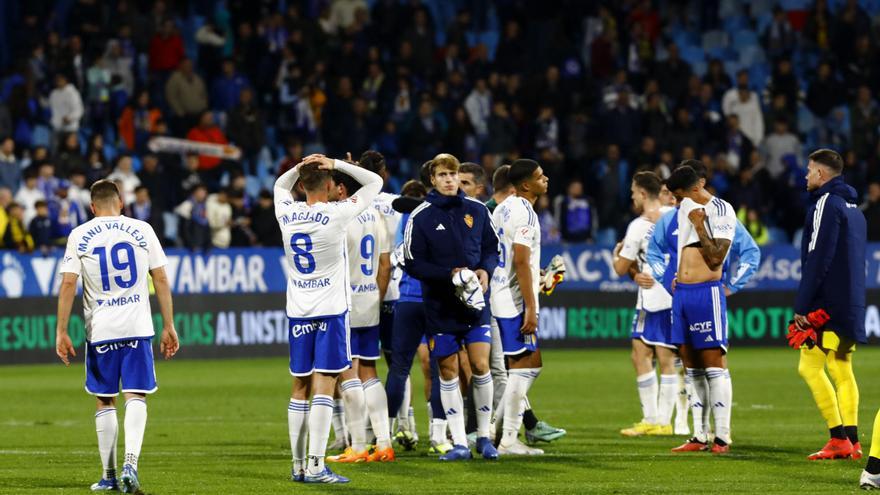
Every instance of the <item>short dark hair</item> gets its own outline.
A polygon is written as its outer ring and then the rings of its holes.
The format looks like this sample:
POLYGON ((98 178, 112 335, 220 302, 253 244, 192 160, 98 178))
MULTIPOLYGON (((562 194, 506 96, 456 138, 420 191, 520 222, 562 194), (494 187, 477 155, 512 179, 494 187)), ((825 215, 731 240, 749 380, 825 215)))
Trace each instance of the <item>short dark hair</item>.
POLYGON ((666 181, 667 188, 672 192, 679 190, 686 190, 691 188, 698 183, 700 178, 695 170, 689 166, 680 166, 674 170, 670 176, 666 181))
POLYGON ((418 198, 424 198, 427 194, 427 188, 420 181, 414 180, 409 180, 402 186, 401 191, 401 195, 404 196, 418 198))
POLYGON ((649 197, 654 198, 658 197, 663 184, 657 174, 652 171, 641 171, 633 175, 633 183, 638 187, 646 191, 649 197))
POLYGON ((843 159, 839 153, 830 149, 819 149, 809 155, 809 160, 825 166, 829 168, 835 172, 835 174, 839 174, 843 172, 844 164, 843 159))
POLYGON ((48 207, 48 202, 44 200, 37 200, 35 203, 35 208, 48 207))
POLYGON ((699 160, 693 159, 682 160, 676 167, 676 169, 682 167, 689 167, 695 171, 699 179, 707 179, 708 174, 708 170, 705 164, 699 160))
POLYGON ((382 175, 381 173, 386 167, 386 162, 384 157, 380 152, 373 150, 368 150, 363 152, 358 161, 359 166, 377 174, 382 175))
POLYGON ((472 174, 476 183, 480 184, 484 184, 485 180, 485 170, 482 166, 472 162, 465 162, 461 164, 459 169, 459 173, 468 173, 472 174))
POLYGON ((362 186, 359 182, 347 174, 339 171, 334 171, 332 176, 334 180, 337 184, 341 184, 345 186, 348 197, 352 195, 362 186))
POLYGON ((494 173, 492 179, 492 187, 495 192, 502 191, 508 189, 511 185, 509 178, 510 165, 501 165, 494 173))
POLYGON ((508 174, 508 179, 511 184, 517 187, 530 178, 540 165, 536 161, 529 159, 516 159, 510 166, 508 174))
POLYGON ((419 178, 423 185, 427 188, 433 187, 430 178, 431 178, 432 164, 433 160, 428 160, 422 164, 419 173, 419 178))
POLYGON ((115 198, 118 199, 122 199, 118 188, 115 182, 104 179, 95 182, 90 188, 91 200, 94 203, 99 203, 106 202, 115 198))
POLYGON ((261 189, 259 192, 259 196, 258 194, 259 199, 273 199, 273 193, 267 189, 261 189))
POLYGON ((319 164, 315 162, 300 165, 300 176, 299 181, 302 185, 303 189, 308 192, 316 191, 332 178, 332 174, 330 170, 322 169, 319 168, 319 164))
POLYGON ((143 190, 143 191, 147 191, 149 194, 149 190, 147 186, 143 185, 138 185, 134 190, 135 193, 137 193, 143 190))

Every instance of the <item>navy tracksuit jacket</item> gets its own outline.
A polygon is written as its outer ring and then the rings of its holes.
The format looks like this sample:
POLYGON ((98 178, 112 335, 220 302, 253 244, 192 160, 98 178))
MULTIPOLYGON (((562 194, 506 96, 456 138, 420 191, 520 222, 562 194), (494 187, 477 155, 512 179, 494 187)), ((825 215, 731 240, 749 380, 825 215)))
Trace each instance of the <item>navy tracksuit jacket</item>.
POLYGON ((866 273, 865 267, 866 223, 863 213, 858 209, 856 191, 838 176, 811 193, 811 205, 807 212, 801 247, 802 276, 794 309, 797 314, 805 315, 816 309, 823 309, 831 316, 826 328, 834 331, 840 336, 862 343, 867 341, 865 327, 865 295, 866 273))
POLYGON ((404 236, 405 271, 421 282, 426 319, 426 328, 429 333, 456 333, 465 332, 476 326, 489 325, 490 311, 488 305, 480 312, 470 309, 456 297, 452 277, 452 269, 466 267, 473 270, 484 269, 490 278, 499 261, 498 247, 499 241, 488 210, 481 202, 467 198, 461 191, 455 196, 445 196, 433 190, 427 196, 425 202, 412 212, 404 236))

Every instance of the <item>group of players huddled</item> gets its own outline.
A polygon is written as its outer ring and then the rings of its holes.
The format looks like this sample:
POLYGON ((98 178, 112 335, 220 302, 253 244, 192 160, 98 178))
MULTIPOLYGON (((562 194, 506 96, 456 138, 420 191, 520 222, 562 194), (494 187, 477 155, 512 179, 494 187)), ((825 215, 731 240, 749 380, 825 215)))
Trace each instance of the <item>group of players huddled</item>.
MULTIPOLYGON (((292 390, 287 412, 294 482, 344 483, 350 480, 333 472, 324 462, 354 463, 395 461, 394 441, 410 451, 418 442, 411 404, 410 369, 417 353, 425 380, 430 426, 429 452, 448 462, 473 458, 472 448, 487 461, 506 455, 540 455, 544 452, 518 440, 524 422, 528 443, 554 441, 567 433, 536 418, 526 395, 543 368, 538 335, 538 293, 550 294, 565 275, 563 259, 556 256, 544 270, 540 265, 541 230, 533 204, 547 191, 548 180, 538 162, 522 158, 499 168, 492 177, 493 195, 487 204, 478 201, 484 169, 441 153, 421 167, 421 181, 407 181, 399 196, 381 192, 386 172, 382 154, 367 150, 357 162, 312 155, 279 177, 274 186, 275 212, 284 238, 292 390), (390 370, 383 388, 375 366, 384 353, 390 370), (326 457, 331 427, 335 430, 334 455, 326 457)), ((727 362, 727 297, 741 289, 760 265, 760 251, 727 202, 705 189, 707 170, 700 161, 684 160, 665 181, 652 172, 637 172, 630 183, 634 209, 638 214, 613 252, 613 269, 639 285, 632 331, 632 357, 644 417, 620 433, 629 437, 676 434, 691 437, 673 452, 730 452, 732 388, 727 362), (693 435, 687 423, 688 409, 693 413, 693 435)), ((86 390, 97 397, 96 429, 104 473, 92 490, 138 490, 137 462, 146 421, 146 395, 157 390, 151 345, 153 335, 146 271, 151 275, 164 320, 160 349, 168 359, 179 349, 162 249, 149 225, 120 215, 121 199, 114 183, 99 180, 91 189, 94 219, 73 231, 63 261, 55 351, 66 364, 75 352, 66 331, 78 276, 82 275, 87 338, 86 390), (117 419, 115 406, 121 383, 126 399, 125 460, 121 477, 116 476, 117 419)), ((842 160, 833 150, 819 150, 811 155, 807 180, 813 199, 804 235, 802 281, 787 339, 801 354, 800 369, 829 425, 831 441, 809 459, 859 458, 862 454, 856 427, 858 393, 850 361, 856 342, 864 342, 864 218, 851 205, 852 190, 841 180, 842 160), (827 365, 836 389, 823 371, 827 365)), ((875 439, 861 486, 880 488, 880 442, 875 439)))

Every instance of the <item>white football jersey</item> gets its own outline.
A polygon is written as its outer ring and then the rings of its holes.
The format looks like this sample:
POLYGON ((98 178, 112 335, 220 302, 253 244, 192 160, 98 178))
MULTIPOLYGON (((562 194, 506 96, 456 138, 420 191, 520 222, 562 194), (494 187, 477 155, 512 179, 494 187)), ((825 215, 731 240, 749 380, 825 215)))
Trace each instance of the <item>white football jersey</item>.
POLYGON ((386 229, 386 222, 377 210, 370 208, 359 215, 349 225, 346 231, 347 235, 347 250, 351 291, 352 306, 350 324, 352 328, 360 328, 379 325, 380 309, 379 288, 377 282, 377 274, 379 267, 379 258, 381 253, 389 253, 389 244, 386 229))
MULTIPOLYGON (((392 206, 393 200, 399 197, 399 195, 381 192, 373 202, 373 206, 381 215, 384 220, 387 236, 387 241, 390 247, 394 245, 402 214, 394 210, 392 206)), ((392 267, 391 277, 385 294, 384 301, 391 302, 399 299, 399 283, 402 273, 402 269, 398 267, 392 267)))
POLYGON ((737 219, 734 208, 727 202, 720 198, 712 197, 708 203, 704 205, 699 204, 688 198, 684 199, 681 203, 677 214, 679 227, 678 244, 677 248, 679 264, 681 263, 683 248, 689 245, 701 242, 698 235, 688 216, 691 211, 698 208, 704 209, 706 213, 707 234, 715 239, 726 239, 732 241, 736 230, 737 219))
POLYGON ((492 216, 500 242, 500 250, 499 263, 491 277, 490 305, 493 316, 500 318, 513 318, 524 312, 524 305, 522 292, 513 263, 513 244, 519 244, 530 248, 529 264, 532 272, 532 287, 526 290, 532 290, 538 303, 540 273, 541 233, 537 215, 529 201, 515 195, 511 195, 496 207, 492 216))
MULTIPOLYGON (((642 215, 632 221, 628 226, 619 255, 623 258, 637 262, 637 268, 640 272, 650 274, 652 273, 646 261, 648 246, 656 225, 642 215)), ((656 283, 649 289, 638 288, 638 292, 636 309, 654 312, 669 309, 672 305, 672 297, 661 284, 656 283)), ((661 216, 672 209, 672 207, 660 207, 661 216)))
POLYGON ((155 233, 149 223, 123 216, 104 216, 97 217, 74 229, 68 238, 66 250, 59 269, 60 273, 72 273, 82 277, 84 315, 87 341, 94 344, 135 338, 150 337, 154 335, 153 322, 149 299, 148 271, 167 265, 167 259, 155 233))

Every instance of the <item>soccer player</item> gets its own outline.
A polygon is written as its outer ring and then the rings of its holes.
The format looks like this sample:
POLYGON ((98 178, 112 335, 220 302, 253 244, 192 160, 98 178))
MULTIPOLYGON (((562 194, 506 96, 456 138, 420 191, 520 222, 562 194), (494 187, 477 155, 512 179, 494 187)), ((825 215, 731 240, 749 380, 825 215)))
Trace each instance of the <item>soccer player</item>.
MULTIPOLYGON (((490 364, 494 389, 493 407, 496 411, 489 431, 495 431, 499 423, 503 423, 504 411, 504 404, 502 400, 508 379, 508 372, 500 332, 496 318, 491 318, 492 334, 492 345, 490 359, 490 364)), ((523 412, 522 423, 525 427, 525 434, 528 442, 551 442, 563 437, 567 433, 565 429, 555 427, 539 419, 533 411, 527 395, 524 399, 525 408, 523 412)), ((485 204, 492 214, 499 204, 512 195, 516 194, 516 188, 511 184, 508 176, 511 165, 503 165, 494 172, 492 180, 493 195, 485 204)), ((496 446, 500 440, 494 435, 496 439, 496 446)))
MULTIPOLYGON (((855 190, 842 179, 843 160, 837 152, 822 148, 810 154, 806 179, 812 203, 807 212, 801 249, 802 275, 794 308, 796 325, 804 329, 811 327, 805 316, 821 308, 831 317, 813 345, 803 346, 800 351, 799 373, 804 378, 829 429, 831 438, 821 450, 809 456, 810 460, 862 457, 857 427, 859 393, 852 366, 852 357, 857 342, 865 344, 865 265, 866 221, 857 207, 858 202, 855 190), (831 378, 825 372, 826 365, 831 378)), ((872 444, 873 461, 868 464, 875 475, 880 474, 880 445, 872 444)))
POLYGON ((71 356, 77 356, 67 329, 79 275, 83 280, 83 300, 86 334, 85 366, 86 370, 85 390, 97 398, 95 420, 99 452, 103 467, 103 477, 91 486, 92 491, 122 491, 131 494, 139 489, 138 464, 147 418, 146 395, 157 391, 151 342, 154 335, 147 272, 152 277, 163 320, 160 350, 167 360, 173 357, 180 347, 175 329, 170 286, 164 267, 168 263, 157 236, 150 225, 142 221, 121 216, 123 205, 118 188, 112 181, 100 180, 91 186, 91 210, 96 217, 71 231, 59 270, 62 274, 57 310, 56 353, 68 367, 71 356), (121 478, 116 477, 116 452, 118 428, 116 398, 120 391, 120 380, 125 398, 125 454, 121 478))
MULTIPOLYGON (((646 257, 655 281, 663 285, 666 290, 671 293, 676 271, 667 267, 678 267, 678 221, 677 210, 666 212, 658 221, 651 237, 646 257)), ((737 221, 733 242, 723 268, 724 292, 729 297, 743 288, 754 275, 760 265, 761 253, 756 243, 741 222, 737 221)), ((676 413, 674 431, 676 435, 688 435, 687 416, 688 402, 685 382, 691 379, 680 380, 679 398, 676 404, 676 413)), ((702 403, 695 403, 694 407, 695 435, 704 439, 709 430, 710 408, 704 408, 702 403)), ((696 160, 685 160, 679 166, 689 166, 694 169, 700 179, 700 184, 705 187, 707 170, 704 164, 696 160)), ((661 195, 668 194, 666 201, 676 204, 675 198, 664 184, 661 195)), ((681 360, 676 359, 676 369, 679 375, 683 375, 681 360)), ((705 375, 697 377, 704 388, 705 375)))
MULTIPOLYGON (((717 454, 729 452, 732 387, 724 356, 727 351, 726 300, 721 279, 723 266, 736 230, 737 219, 731 205, 705 190, 696 171, 687 165, 675 170, 667 181, 667 187, 679 200, 678 220, 679 230, 677 253, 678 267, 673 289, 672 343, 679 345, 679 352, 691 382, 688 394, 692 405, 710 403, 715 421, 715 436, 711 451, 717 454)), ((705 432, 695 431, 695 437, 673 451, 677 452, 709 450, 705 432)), ((695 430, 700 416, 695 410, 695 430)))
POLYGON ((612 267, 618 275, 631 277, 639 286, 631 339, 632 343, 632 360, 637 376, 637 387, 642 408, 643 419, 632 427, 621 430, 621 434, 628 436, 655 435, 673 435, 671 419, 679 389, 678 376, 675 369, 676 346, 671 343, 671 315, 672 297, 661 285, 654 283, 646 258, 649 241, 659 217, 674 208, 660 205, 661 180, 652 172, 639 172, 634 175, 631 186, 633 205, 640 216, 629 224, 623 241, 615 247, 612 267), (654 368, 655 357, 660 367, 659 400, 657 378, 654 368))
MULTIPOLYGON (((371 461, 389 462, 395 459, 389 432, 387 401, 385 390, 377 376, 376 363, 380 356, 379 345, 379 329, 380 309, 390 277, 391 265, 385 221, 376 208, 369 208, 355 218, 346 230, 347 240, 347 255, 352 296, 350 344, 353 366, 340 375, 340 386, 345 402, 347 429, 352 437, 352 446, 341 455, 328 458, 329 461, 348 463, 371 461), (365 412, 369 415, 377 439, 375 451, 371 454, 366 447, 365 412)), ((337 173, 334 178, 338 189, 338 200, 344 201, 361 186, 346 174, 337 173)))
POLYGON ((485 171, 482 166, 471 162, 462 163, 459 171, 460 185, 460 189, 464 192, 467 197, 471 198, 478 199, 485 194, 485 171))
POLYGON ((346 229, 352 220, 369 208, 382 186, 382 178, 363 168, 319 155, 311 155, 277 179, 274 189, 275 210, 284 241, 288 281, 286 310, 289 324, 290 370, 293 379, 291 398, 288 409, 288 421, 293 461, 292 480, 313 483, 346 483, 348 479, 334 473, 323 464, 334 403, 332 398, 338 374, 351 366, 349 343, 349 314, 351 295, 346 257, 346 229), (344 201, 336 201, 337 188, 332 176, 334 170, 347 174, 363 185, 356 193, 344 201), (306 201, 295 201, 291 191, 298 180, 305 193, 306 201), (306 437, 308 429, 308 458, 306 463, 306 437), (308 399, 314 393, 310 408, 308 399))
POLYGON ((477 303, 488 289, 489 273, 493 272, 498 262, 498 239, 488 211, 481 202, 467 198, 459 189, 459 161, 450 154, 439 154, 430 162, 431 181, 435 189, 428 194, 425 202, 413 211, 408 221, 404 243, 405 270, 420 281, 422 286, 427 329, 430 335, 431 354, 437 358, 440 368, 441 399, 453 439, 453 449, 441 456, 441 460, 471 459, 472 455, 467 443, 458 375, 458 349, 465 343, 473 373, 474 395, 478 436, 475 449, 486 459, 497 459, 498 453, 489 438, 489 424, 492 412, 492 382, 489 366, 491 335, 488 308, 477 303), (456 275, 465 283, 457 289, 453 281, 456 275))
POLYGON ((547 192, 548 180, 539 164, 532 160, 520 159, 513 162, 508 172, 508 179, 516 189, 516 194, 510 196, 497 206, 493 217, 501 243, 501 256, 491 281, 491 308, 498 325, 504 353, 510 365, 508 381, 503 398, 504 406, 503 432, 498 450, 501 455, 541 455, 543 450, 525 446, 517 438, 522 421, 526 394, 542 369, 541 353, 538 347, 538 297, 540 274, 541 231, 533 205, 539 197, 547 192))

